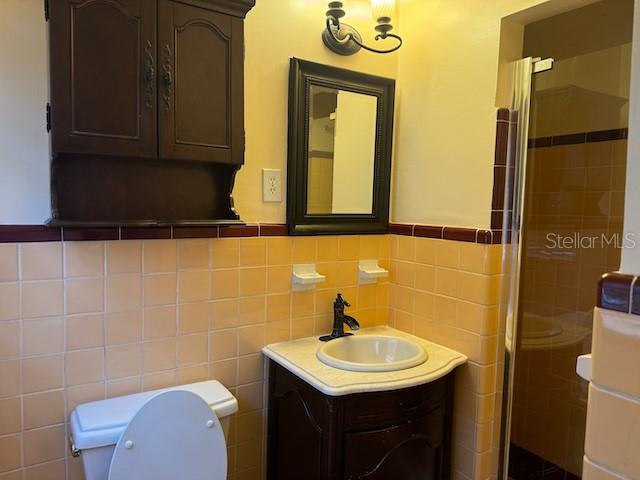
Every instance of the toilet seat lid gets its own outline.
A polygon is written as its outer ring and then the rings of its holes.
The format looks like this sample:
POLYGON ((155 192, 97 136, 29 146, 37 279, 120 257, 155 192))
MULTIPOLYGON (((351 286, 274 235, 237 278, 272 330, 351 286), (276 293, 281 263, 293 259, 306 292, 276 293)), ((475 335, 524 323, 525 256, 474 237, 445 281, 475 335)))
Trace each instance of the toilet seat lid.
POLYGON ((170 391, 157 394, 141 407, 130 422, 116 445, 109 472, 109 480, 173 480, 187 477, 191 480, 225 480, 227 472, 227 457, 224 433, 217 417, 203 400, 195 394, 185 391, 170 391))

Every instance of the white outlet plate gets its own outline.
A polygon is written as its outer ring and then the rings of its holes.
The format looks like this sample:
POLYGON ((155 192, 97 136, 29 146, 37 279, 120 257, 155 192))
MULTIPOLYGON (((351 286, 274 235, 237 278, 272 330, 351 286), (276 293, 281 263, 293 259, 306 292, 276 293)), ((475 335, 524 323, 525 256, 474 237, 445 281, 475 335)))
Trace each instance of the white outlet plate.
POLYGON ((262 174, 263 183, 263 202, 282 202, 282 194, 281 169, 262 169, 263 175, 262 174))

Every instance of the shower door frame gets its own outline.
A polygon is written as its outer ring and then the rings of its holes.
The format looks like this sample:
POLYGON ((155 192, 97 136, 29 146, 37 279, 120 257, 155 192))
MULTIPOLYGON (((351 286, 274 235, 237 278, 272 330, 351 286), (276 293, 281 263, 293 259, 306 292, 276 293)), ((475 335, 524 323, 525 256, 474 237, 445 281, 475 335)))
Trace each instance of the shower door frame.
POLYGON ((554 60, 550 58, 544 59, 527 57, 508 64, 511 77, 511 103, 509 107, 509 120, 506 177, 504 207, 505 215, 502 234, 504 241, 503 265, 502 304, 504 308, 504 367, 502 397, 501 423, 498 478, 507 480, 509 469, 509 451, 511 431, 513 390, 518 320, 521 313, 520 291, 522 280, 522 261, 526 243, 522 230, 522 220, 525 216, 526 204, 528 153, 528 142, 533 74, 552 69, 554 60))

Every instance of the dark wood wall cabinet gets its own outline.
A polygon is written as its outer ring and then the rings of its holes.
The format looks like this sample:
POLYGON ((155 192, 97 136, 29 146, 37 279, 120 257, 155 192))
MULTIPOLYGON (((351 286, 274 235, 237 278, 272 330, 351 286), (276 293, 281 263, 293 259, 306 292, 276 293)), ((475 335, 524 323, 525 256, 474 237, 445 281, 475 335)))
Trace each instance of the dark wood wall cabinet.
POLYGON ((327 396, 276 363, 270 360, 267 479, 272 480, 292 480, 296 479, 315 480, 443 480, 449 478, 450 464, 450 443, 452 394, 454 373, 430 383, 410 388, 392 391, 354 394, 336 397, 327 396))
POLYGON ((243 77, 244 17, 255 4, 253 0, 49 0, 51 83, 50 123, 52 138, 52 224, 128 224, 241 223, 234 209, 231 194, 236 173, 244 161, 243 77))

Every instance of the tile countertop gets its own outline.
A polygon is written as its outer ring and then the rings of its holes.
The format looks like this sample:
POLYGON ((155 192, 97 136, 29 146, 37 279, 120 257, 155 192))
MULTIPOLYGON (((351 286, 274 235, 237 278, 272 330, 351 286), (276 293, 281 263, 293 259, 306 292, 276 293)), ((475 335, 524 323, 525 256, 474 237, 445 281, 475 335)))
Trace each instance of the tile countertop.
POLYGON ((431 382, 444 376, 467 361, 467 356, 450 349, 389 327, 372 327, 353 332, 357 335, 390 335, 409 339, 423 347, 429 353, 426 363, 407 369, 388 372, 355 372, 338 369, 324 364, 316 356, 317 349, 324 344, 315 337, 311 337, 267 345, 261 350, 266 356, 325 394, 331 396, 338 396, 366 392, 385 391, 406 388, 431 382))

